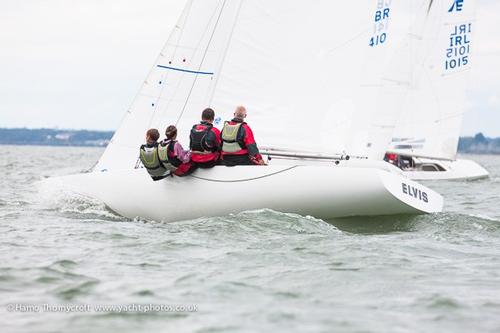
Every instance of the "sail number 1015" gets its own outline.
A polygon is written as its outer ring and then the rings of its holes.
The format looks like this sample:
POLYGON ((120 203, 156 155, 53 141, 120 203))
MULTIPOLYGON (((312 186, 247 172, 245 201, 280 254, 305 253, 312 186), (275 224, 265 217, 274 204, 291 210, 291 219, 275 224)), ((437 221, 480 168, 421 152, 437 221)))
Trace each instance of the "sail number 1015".
POLYGON ((465 66, 468 64, 469 60, 468 61, 468 56, 462 56, 461 58, 457 58, 445 61, 445 69, 447 70, 454 69, 460 67, 465 66))

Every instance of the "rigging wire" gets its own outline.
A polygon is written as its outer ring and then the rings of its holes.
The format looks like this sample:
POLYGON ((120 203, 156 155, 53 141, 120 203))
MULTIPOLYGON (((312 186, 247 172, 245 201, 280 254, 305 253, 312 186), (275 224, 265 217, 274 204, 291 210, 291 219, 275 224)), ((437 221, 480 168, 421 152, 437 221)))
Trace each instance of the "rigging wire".
MULTIPOLYGON (((213 29, 212 33, 208 42, 204 53, 199 66, 198 71, 200 71, 205 59, 216 31, 221 17, 225 7, 226 3, 227 0, 224 0, 222 4, 221 9, 218 16, 213 29)), ((175 124, 177 126, 184 113, 195 85, 197 81, 198 75, 196 75, 194 79, 189 92, 182 109, 175 124)))
MULTIPOLYGON (((181 75, 174 89, 172 89, 173 93, 172 97, 168 101, 166 105, 162 108, 163 110, 158 118, 163 120, 165 115, 170 108, 171 103, 176 100, 176 98, 179 88, 184 81, 187 76, 185 75, 181 75)), ((200 46, 205 37, 204 33, 198 40, 195 48, 191 48, 192 53, 189 56, 194 58, 194 54, 200 50, 200 46)), ((208 32, 211 23, 215 17, 217 13, 218 5, 210 16, 205 27, 204 32, 208 32)), ((181 41, 179 38, 176 44, 175 42, 174 49, 174 55, 177 50, 183 48, 179 46, 181 41)), ((160 101, 162 99, 161 93, 157 100, 160 101)), ((177 127, 178 123, 178 119, 175 124, 177 127)), ((200 63, 199 69, 201 69, 201 65, 200 63)))
MULTIPOLYGON (((238 18, 240 14, 241 10, 244 0, 240 0, 239 6, 237 11, 236 14, 228 41, 222 57, 218 71, 220 74, 222 71, 222 67, 224 66, 224 62, 230 45, 232 40, 235 29, 238 22, 238 18)), ((208 101, 209 106, 211 106, 219 80, 220 76, 221 75, 216 75, 215 78, 215 83, 214 83, 211 95, 208 101)))
MULTIPOLYGON (((184 29, 190 15, 193 3, 194 0, 190 0, 181 17, 179 24, 174 28, 179 28, 179 31, 175 45, 178 45, 184 33, 184 29)), ((158 96, 155 97, 154 102, 154 108, 149 120, 148 127, 151 127, 154 118, 157 112, 159 102, 167 84, 162 84, 162 87, 158 96)), ((172 39, 176 37, 171 36, 163 48, 156 62, 155 67, 153 67, 152 71, 157 69, 158 64, 160 58, 164 56, 163 52, 167 46, 172 43, 169 43, 171 38, 172 39)), ((169 72, 162 76, 160 80, 168 82, 169 72)), ((172 57, 169 57, 170 61, 174 58, 177 51, 178 47, 176 46, 173 51, 172 57)), ((151 72, 148 76, 148 79, 151 74, 151 72)), ((167 106, 170 104, 168 102, 167 106)))

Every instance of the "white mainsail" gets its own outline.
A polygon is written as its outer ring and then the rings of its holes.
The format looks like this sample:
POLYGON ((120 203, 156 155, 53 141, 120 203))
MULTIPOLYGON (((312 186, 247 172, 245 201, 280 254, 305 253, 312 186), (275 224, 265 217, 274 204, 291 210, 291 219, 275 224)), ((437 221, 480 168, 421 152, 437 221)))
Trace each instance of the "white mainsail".
POLYGON ((466 88, 471 65, 472 46, 476 0, 460 0, 434 1, 428 0, 428 5, 421 7, 417 13, 419 18, 411 28, 409 39, 411 47, 412 72, 409 90, 405 103, 401 106, 402 113, 395 130, 393 141, 389 150, 407 155, 453 160, 456 156, 459 136, 462 120, 466 107, 466 88))
POLYGON ((179 130, 179 140, 187 146, 190 127, 198 122, 202 109, 212 106, 220 118, 230 119, 235 106, 241 104, 247 107, 249 114, 248 120, 254 129, 260 145, 282 149, 330 154, 346 153, 381 159, 389 142, 399 109, 389 100, 401 92, 401 83, 396 79, 383 79, 391 59, 387 52, 404 20, 393 19, 404 4, 390 0, 359 0, 341 3, 328 0, 306 1, 302 0, 191 0, 187 4, 183 14, 120 127, 94 170, 129 169, 136 165, 138 147, 143 142, 145 131, 152 126, 163 130, 168 124, 176 124, 179 130))
MULTIPOLYGON (((216 110, 223 110, 225 117, 229 118, 235 105, 242 103, 248 107, 250 124, 258 131, 258 140, 263 145, 283 149, 333 154, 345 152, 356 155, 368 155, 370 138, 366 134, 371 122, 371 116, 377 112, 377 93, 380 89, 381 73, 386 67, 386 50, 393 38, 387 28, 394 12, 390 1, 353 1, 340 4, 330 1, 246 1, 243 6, 227 56, 213 102, 216 110), (356 141, 363 141, 361 149, 355 151, 353 146, 356 141)), ((375 149, 377 143, 373 142, 371 147, 375 149)))

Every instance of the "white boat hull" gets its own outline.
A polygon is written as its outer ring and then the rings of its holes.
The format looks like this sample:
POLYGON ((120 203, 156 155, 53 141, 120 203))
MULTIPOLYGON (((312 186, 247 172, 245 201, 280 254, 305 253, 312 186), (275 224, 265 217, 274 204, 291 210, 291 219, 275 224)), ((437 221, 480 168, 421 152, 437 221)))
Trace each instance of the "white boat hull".
POLYGON ((477 163, 471 160, 458 160, 450 161, 427 159, 419 158, 418 162, 420 166, 417 170, 403 170, 403 173, 409 178, 413 180, 473 180, 487 178, 489 175, 488 171, 477 163), (428 171, 422 171, 422 165, 428 165, 428 171), (431 165, 437 165, 439 166, 436 170, 431 165))
POLYGON ((144 169, 125 171, 95 172, 51 179, 72 191, 101 200, 111 209, 121 215, 130 218, 137 217, 165 222, 191 219, 206 216, 219 216, 247 210, 267 208, 283 212, 312 216, 324 219, 352 216, 432 213, 442 211, 443 198, 432 190, 399 175, 374 168, 327 166, 274 165, 265 167, 249 166, 226 167, 218 166, 208 170, 198 170, 191 176, 182 178, 171 177, 154 183, 144 169))

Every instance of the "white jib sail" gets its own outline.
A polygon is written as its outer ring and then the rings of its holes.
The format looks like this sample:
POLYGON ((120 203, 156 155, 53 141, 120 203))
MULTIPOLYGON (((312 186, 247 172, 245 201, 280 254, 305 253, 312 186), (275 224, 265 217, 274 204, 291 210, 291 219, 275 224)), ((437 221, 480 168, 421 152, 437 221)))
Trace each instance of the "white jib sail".
POLYGON ((390 64, 387 50, 397 35, 398 26, 403 20, 392 19, 398 14, 398 2, 390 0, 360 0, 340 3, 329 0, 306 1, 302 0, 190 0, 182 16, 120 127, 94 170, 129 169, 136 165, 139 147, 148 128, 157 127, 161 133, 168 124, 177 124, 180 142, 187 146, 191 126, 198 122, 202 110, 210 105, 216 112, 216 126, 222 126, 220 119, 230 119, 236 105, 246 105, 248 112, 248 122, 253 128, 259 145, 276 148, 329 154, 344 153, 381 158, 391 136, 398 110, 386 107, 379 93, 400 85, 390 80, 383 80, 383 74, 390 64), (392 130, 377 131, 374 127, 392 130), (379 116, 380 109, 385 116, 379 116))
POLYGON ((466 107, 466 91, 468 78, 470 74, 473 36, 476 5, 476 0, 458 0, 436 1, 428 0, 428 7, 424 6, 419 13, 420 18, 410 34, 412 66, 412 76, 407 98, 402 107, 402 113, 397 125, 392 143, 388 150, 410 155, 446 159, 455 159, 462 120, 466 107))

